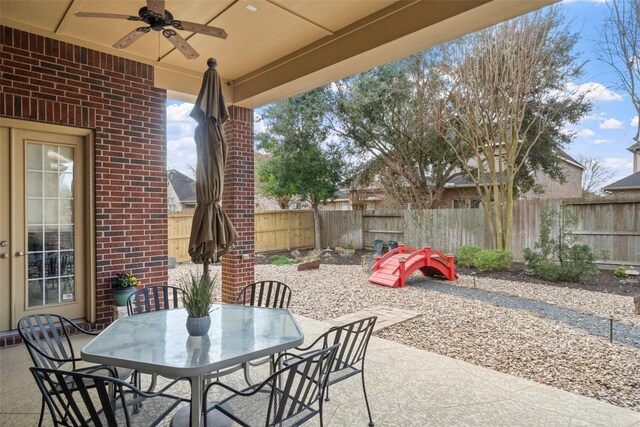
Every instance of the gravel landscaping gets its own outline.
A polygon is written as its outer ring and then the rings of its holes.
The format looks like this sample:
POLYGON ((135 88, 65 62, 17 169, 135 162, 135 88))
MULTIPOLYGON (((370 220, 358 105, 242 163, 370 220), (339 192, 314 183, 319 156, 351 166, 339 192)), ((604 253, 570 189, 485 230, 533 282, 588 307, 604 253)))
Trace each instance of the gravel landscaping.
MULTIPOLYGON (((256 266, 256 280, 273 279, 287 283, 293 290, 291 309, 294 313, 320 320, 331 319, 363 309, 379 306, 397 307, 420 312, 421 316, 382 330, 378 336, 531 380, 640 411, 640 349, 616 342, 610 344, 608 340, 570 326, 562 318, 560 322, 543 316, 547 313, 534 310, 527 303, 506 307, 500 304, 499 295, 521 297, 526 300, 541 301, 557 307, 607 318, 611 315, 626 325, 640 327, 640 316, 633 314, 633 297, 532 283, 504 280, 488 277, 476 277, 475 288, 497 294, 497 300, 472 298, 463 288, 474 289, 473 276, 463 276, 454 284, 464 292, 443 292, 428 284, 431 279, 412 279, 411 285, 401 289, 392 289, 371 284, 367 281, 368 275, 359 265, 321 265, 320 269, 298 272, 295 266, 276 266, 264 264, 256 266)), ((170 271, 170 282, 190 271, 201 271, 202 267, 184 264, 170 271)), ((434 282, 451 289, 451 282, 434 282)), ((211 270, 213 274, 219 273, 220 267, 215 265, 211 270)), ((628 333, 634 334, 638 329, 631 327, 628 333)))

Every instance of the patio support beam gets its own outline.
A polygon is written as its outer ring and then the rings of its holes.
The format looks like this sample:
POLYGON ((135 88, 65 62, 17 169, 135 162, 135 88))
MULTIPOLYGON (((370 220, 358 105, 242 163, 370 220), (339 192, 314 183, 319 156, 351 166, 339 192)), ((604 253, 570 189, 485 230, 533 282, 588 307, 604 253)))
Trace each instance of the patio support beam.
POLYGON ((254 282, 254 269, 255 265, 254 246, 254 155, 253 110, 236 106, 229 106, 229 120, 223 125, 228 147, 228 152, 225 173, 225 183, 222 200, 224 210, 228 215, 236 229, 239 236, 234 246, 222 259, 222 303, 235 303, 236 296, 243 287, 254 282))

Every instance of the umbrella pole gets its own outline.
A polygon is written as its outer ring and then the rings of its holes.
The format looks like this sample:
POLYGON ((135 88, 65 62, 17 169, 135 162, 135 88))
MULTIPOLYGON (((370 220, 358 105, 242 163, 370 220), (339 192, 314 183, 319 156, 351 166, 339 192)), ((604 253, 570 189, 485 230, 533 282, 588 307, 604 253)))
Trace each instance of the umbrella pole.
POLYGON ((204 279, 208 280, 210 279, 209 274, 209 262, 207 261, 206 260, 203 264, 203 278, 206 278, 204 279))

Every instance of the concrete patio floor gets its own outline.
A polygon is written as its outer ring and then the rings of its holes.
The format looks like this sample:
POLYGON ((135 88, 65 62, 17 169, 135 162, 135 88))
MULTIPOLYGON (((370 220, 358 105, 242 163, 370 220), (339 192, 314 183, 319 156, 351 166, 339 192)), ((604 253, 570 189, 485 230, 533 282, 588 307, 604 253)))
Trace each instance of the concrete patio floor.
MULTIPOLYGON (((640 413, 533 382, 379 338, 373 336, 367 357, 366 376, 368 393, 376 426, 551 426, 640 426, 640 413)), ((28 371, 31 362, 24 345, 0 350, 0 426, 36 426, 41 400, 35 384, 28 371)), ((331 401, 325 405, 325 424, 329 426, 366 426, 368 421, 359 379, 355 378, 331 387, 331 401)), ((308 342, 329 328, 327 323, 297 316, 308 342)), ((74 345, 78 351, 89 341, 86 337, 73 337, 74 345)), ((174 392, 188 396, 187 384, 181 383, 174 392)), ((238 382, 241 378, 230 376, 229 382, 238 382)), ((308 424, 319 425, 317 417, 308 424)))

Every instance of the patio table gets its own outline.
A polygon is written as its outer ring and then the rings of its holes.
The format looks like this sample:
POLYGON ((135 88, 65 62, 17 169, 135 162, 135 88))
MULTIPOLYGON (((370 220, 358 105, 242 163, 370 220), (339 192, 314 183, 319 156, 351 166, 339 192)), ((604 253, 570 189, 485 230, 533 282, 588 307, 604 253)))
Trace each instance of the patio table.
POLYGON ((89 362, 134 369, 144 373, 154 373, 170 378, 185 377, 191 380, 191 396, 190 417, 192 426, 202 425, 201 409, 203 377, 207 374, 298 346, 304 342, 304 335, 289 310, 248 306, 216 304, 210 314, 212 321, 208 336, 200 337, 189 337, 186 328, 187 311, 182 308, 152 312, 118 319, 82 349, 81 358, 89 362))

